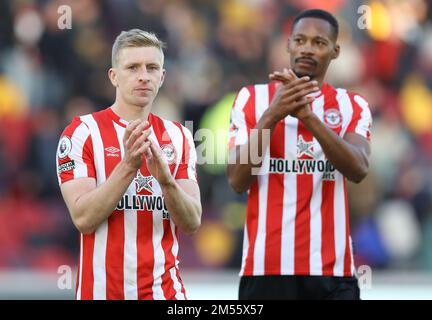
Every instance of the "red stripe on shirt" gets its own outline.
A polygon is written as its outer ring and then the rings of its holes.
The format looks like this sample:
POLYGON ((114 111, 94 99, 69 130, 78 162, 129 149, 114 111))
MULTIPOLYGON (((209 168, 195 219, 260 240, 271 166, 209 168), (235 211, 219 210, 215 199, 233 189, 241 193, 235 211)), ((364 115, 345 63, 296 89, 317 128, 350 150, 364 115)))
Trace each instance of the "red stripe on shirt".
POLYGON ((181 292, 183 295, 185 299, 186 301, 187 299, 187 298, 185 290, 182 279, 181 279, 179 271, 179 268, 176 266, 175 268, 176 276, 179 281, 181 285, 181 292))
MULTIPOLYGON (((304 174, 297 174, 297 200, 296 209, 294 251, 294 270, 295 274, 309 274, 310 270, 310 221, 311 217, 310 206, 311 197, 313 193, 313 174, 302 173, 304 174)), ((306 143, 313 140, 313 136, 299 120, 298 125, 298 129, 297 140, 301 135, 306 143)))
POLYGON ((62 136, 66 136, 71 137, 75 131, 78 126, 82 123, 81 119, 78 117, 74 117, 69 126, 66 127, 62 134, 62 136))
POLYGON ((352 272, 351 257, 350 236, 349 210, 346 183, 346 179, 345 177, 343 181, 345 208, 345 225, 346 229, 345 240, 346 245, 345 249, 344 260, 344 276, 353 276, 352 272))
MULTIPOLYGON (((149 300, 153 299, 153 292, 152 288, 154 280, 153 272, 154 266, 154 257, 153 234, 153 213, 151 212, 137 210, 137 263, 138 267, 137 271, 138 293, 138 299, 142 300, 143 299, 149 300)), ((141 170, 142 174, 146 176, 150 174, 141 170)))
MULTIPOLYGON (((258 227, 259 200, 258 196, 259 190, 258 184, 258 180, 256 177, 251 186, 249 194, 247 214, 246 219, 248 238, 248 242, 249 244, 247 257, 245 262, 244 275, 253 275, 254 258, 254 248, 257 235, 258 227)), ((256 126, 256 109, 255 88, 256 87, 252 86, 247 87, 250 93, 248 100, 243 109, 243 112, 245 116, 245 120, 247 128, 248 138, 250 135, 250 130, 256 126)))
MULTIPOLYGON (((153 300, 153 289, 154 277, 153 273, 154 267, 154 257, 153 234, 153 213, 146 210, 137 210, 137 264, 138 300, 153 300)), ((151 176, 144 161, 140 171, 143 176, 151 176)), ((138 194, 149 194, 151 193, 143 188, 138 194)), ((150 113, 148 120, 152 126, 152 122, 153 118, 150 113)))
POLYGON ((174 288, 174 283, 171 277, 170 269, 174 267, 175 263, 175 258, 172 252, 173 244, 173 239, 170 220, 163 220, 163 226, 164 234, 162 240, 162 247, 164 252, 165 260, 165 271, 162 277, 162 288, 165 298, 169 300, 175 299, 176 291, 174 288))
POLYGON ((353 132, 355 133, 356 128, 358 124, 361 119, 362 108, 355 102, 354 98, 354 94, 350 93, 348 93, 348 95, 350 99, 353 111, 352 118, 347 128, 346 132, 353 132))
POLYGON ((250 91, 250 95, 243 109, 243 112, 245 116, 245 120, 247 128, 248 138, 250 135, 250 130, 254 128, 256 125, 256 105, 255 92, 255 88, 254 86, 250 86, 246 88, 250 91))
POLYGON ((81 297, 82 300, 93 300, 94 277, 93 266, 94 245, 95 237, 95 233, 90 234, 83 234, 83 247, 80 249, 83 250, 82 270, 81 297))
MULTIPOLYGON (((334 205, 335 181, 330 181, 323 180, 322 183, 321 219, 322 223, 321 238, 322 239, 321 246, 322 270, 324 276, 334 276, 334 266, 336 259, 335 236, 334 213, 334 205)), ((340 112, 339 104, 336 98, 337 92, 333 87, 327 87, 326 93, 324 96, 324 113, 330 109, 335 109, 340 112)), ((332 129, 335 133, 339 135, 342 127, 342 121, 340 126, 332 129)))
MULTIPOLYGON (((264 274, 280 274, 281 268, 281 244, 283 204, 284 182, 284 174, 272 173, 274 174, 269 174, 266 216, 266 227, 265 250, 264 274)), ((285 124, 283 119, 277 123, 273 132, 273 136, 277 139, 272 139, 270 145, 270 158, 285 158, 285 124)), ((268 85, 269 91, 269 106, 273 98, 275 91, 275 82, 268 85)))
POLYGON ((190 160, 190 146, 185 134, 183 131, 183 129, 180 124, 176 123, 175 122, 176 125, 179 129, 182 135, 183 139, 182 155, 178 169, 176 173, 175 179, 189 179, 188 169, 188 165, 190 160))
MULTIPOLYGON (((170 220, 163 220, 163 227, 162 248, 164 252, 165 260, 165 264, 164 266, 165 270, 162 276, 162 282, 161 286, 166 299, 171 299, 175 298, 176 292, 174 288, 174 284, 169 271, 175 264, 175 258, 172 252, 173 242, 173 238, 171 229, 170 220)), ((164 125, 163 121, 159 117, 153 116, 152 119, 152 126, 155 134, 160 146, 165 144, 169 144, 173 145, 172 141, 164 125)), ((171 172, 173 172, 175 167, 175 163, 170 166, 171 172)), ((191 151, 187 150, 188 154, 191 151)))
POLYGON ((83 149, 82 157, 83 161, 86 165, 87 169, 87 176, 90 177, 96 178, 96 173, 94 163, 93 146, 92 141, 90 133, 84 144, 83 149))
POLYGON ((322 186, 322 198, 323 200, 321 205, 322 235, 322 242, 321 251, 322 263, 323 275, 328 276, 333 276, 333 270, 335 262, 335 246, 334 223, 334 195, 335 181, 323 181, 322 186))
POLYGON ((259 203, 258 196, 258 182, 256 179, 252 184, 249 195, 247 210, 246 222, 247 226, 248 246, 248 251, 245 263, 244 271, 243 275, 253 275, 254 257, 254 247, 257 235, 258 225, 258 207, 259 203))
MULTIPOLYGON (((179 270, 178 265, 175 266, 176 270, 176 274, 177 278, 179 281, 181 285, 181 291, 183 294, 185 299, 187 299, 186 293, 185 291, 185 287, 184 287, 182 279, 181 279, 179 270)), ((179 239, 178 228, 175 228, 175 235, 178 242, 179 239)), ((176 257, 179 262, 180 264, 180 258, 178 257, 176 257)))
MULTIPOLYGON (((108 225, 105 266, 106 268, 106 297, 108 300, 113 299, 124 299, 124 243, 125 239, 124 230, 124 210, 114 210, 108 219, 108 225)), ((106 148, 114 147, 120 150, 120 146, 116 131, 112 120, 106 112, 99 112, 94 114, 94 118, 98 124, 103 144, 104 152, 106 148)), ((105 165, 105 170, 107 180, 114 169, 121 160, 120 156, 118 157, 108 156, 104 155, 105 165)))

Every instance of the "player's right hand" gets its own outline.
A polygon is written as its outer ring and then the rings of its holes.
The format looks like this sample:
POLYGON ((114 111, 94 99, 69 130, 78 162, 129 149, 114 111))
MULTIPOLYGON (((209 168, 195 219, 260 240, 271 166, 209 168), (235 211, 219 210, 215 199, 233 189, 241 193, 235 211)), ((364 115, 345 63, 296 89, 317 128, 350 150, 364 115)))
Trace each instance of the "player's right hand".
POLYGON ((124 157, 123 161, 127 164, 134 169, 138 170, 141 166, 143 161, 143 156, 145 152, 149 149, 151 142, 148 138, 151 132, 148 121, 144 121, 137 119, 138 120, 131 121, 126 128, 125 134, 123 138, 124 152, 124 157))

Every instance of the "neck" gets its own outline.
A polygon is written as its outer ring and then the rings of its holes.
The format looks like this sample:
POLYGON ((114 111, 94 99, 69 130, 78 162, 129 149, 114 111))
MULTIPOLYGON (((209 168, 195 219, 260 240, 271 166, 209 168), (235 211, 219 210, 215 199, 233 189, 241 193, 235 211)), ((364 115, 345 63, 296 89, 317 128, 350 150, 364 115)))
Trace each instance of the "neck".
POLYGON ((318 85, 321 90, 324 82, 324 78, 322 75, 321 77, 317 77, 312 80, 314 80, 318 82, 318 85))
POLYGON ((121 118, 129 122, 130 122, 137 119, 146 120, 147 120, 151 109, 151 104, 144 106, 140 106, 128 104, 122 101, 119 100, 121 99, 117 99, 111 107, 114 112, 121 118))

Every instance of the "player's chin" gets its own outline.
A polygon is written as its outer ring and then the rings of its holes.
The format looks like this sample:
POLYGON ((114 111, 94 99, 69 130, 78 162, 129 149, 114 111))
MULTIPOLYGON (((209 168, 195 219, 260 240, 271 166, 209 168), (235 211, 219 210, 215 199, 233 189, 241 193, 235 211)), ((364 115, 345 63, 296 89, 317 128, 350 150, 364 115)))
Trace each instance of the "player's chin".
POLYGON ((153 101, 153 97, 147 96, 137 96, 133 98, 133 102, 132 104, 139 106, 145 106, 149 104, 153 101))
POLYGON ((305 76, 309 76, 311 79, 314 78, 315 78, 316 74, 313 72, 309 70, 305 70, 300 68, 297 68, 293 70, 297 77, 300 78, 305 76))

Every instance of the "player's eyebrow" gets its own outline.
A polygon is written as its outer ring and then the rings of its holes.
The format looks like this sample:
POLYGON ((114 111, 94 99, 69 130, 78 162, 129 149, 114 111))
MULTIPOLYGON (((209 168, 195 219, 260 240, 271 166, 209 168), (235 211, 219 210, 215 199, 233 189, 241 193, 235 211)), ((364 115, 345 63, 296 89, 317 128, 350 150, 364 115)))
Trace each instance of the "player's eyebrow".
POLYGON ((157 67, 159 69, 161 67, 159 63, 154 62, 151 62, 146 64, 148 67, 157 67))
MULTIPOLYGON (((314 36, 311 38, 324 40, 326 41, 329 41, 329 38, 321 35, 316 35, 318 36, 314 36)), ((293 35, 293 38, 298 37, 308 38, 308 36, 304 34, 300 33, 297 33, 293 35)))
POLYGON ((126 68, 134 66, 140 66, 141 64, 137 62, 129 62, 125 64, 126 68))
POLYGON ((326 37, 322 36, 317 36, 313 38, 316 40, 321 40, 327 42, 331 41, 326 37))

